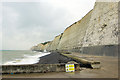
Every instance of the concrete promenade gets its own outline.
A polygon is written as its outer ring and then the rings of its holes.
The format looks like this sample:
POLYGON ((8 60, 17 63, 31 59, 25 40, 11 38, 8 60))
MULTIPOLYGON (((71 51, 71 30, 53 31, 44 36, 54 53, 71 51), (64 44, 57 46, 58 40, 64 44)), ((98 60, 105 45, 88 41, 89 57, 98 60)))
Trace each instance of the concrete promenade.
POLYGON ((101 68, 99 69, 90 69, 82 68, 81 71, 77 71, 73 73, 59 72, 42 73, 38 73, 22 74, 5 74, 1 76, 4 78, 118 78, 118 58, 116 57, 100 56, 96 56, 88 55, 77 53, 73 53, 69 55, 74 55, 81 58, 89 60, 100 61, 101 63, 101 68))

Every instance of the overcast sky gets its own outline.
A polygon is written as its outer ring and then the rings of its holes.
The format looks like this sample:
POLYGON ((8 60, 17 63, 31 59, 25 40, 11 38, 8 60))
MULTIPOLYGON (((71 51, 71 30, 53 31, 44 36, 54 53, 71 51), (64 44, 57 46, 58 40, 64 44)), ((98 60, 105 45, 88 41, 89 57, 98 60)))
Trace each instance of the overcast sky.
POLYGON ((65 29, 66 28, 73 23, 79 20, 87 14, 94 6, 95 0, 40 0, 40 2, 4 2, 2 5, 2 14, 3 12, 2 19, 2 31, 0 31, 0 38, 2 32, 2 49, 7 50, 22 50, 31 49, 29 48, 41 42, 53 40, 55 36, 56 36, 63 32, 65 29))

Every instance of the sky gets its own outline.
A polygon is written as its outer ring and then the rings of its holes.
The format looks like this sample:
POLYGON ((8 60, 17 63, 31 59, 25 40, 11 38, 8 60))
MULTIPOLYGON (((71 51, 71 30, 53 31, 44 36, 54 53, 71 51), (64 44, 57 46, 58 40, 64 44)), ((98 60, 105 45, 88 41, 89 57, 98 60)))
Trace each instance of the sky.
POLYGON ((7 50, 27 50, 31 48, 33 46, 46 41, 50 41, 54 39, 54 37, 60 34, 69 26, 75 22, 79 20, 85 16, 91 9, 93 9, 95 2, 95 0, 39 0, 39 2, 2 2, 2 12, 0 11, 0 17, 2 17, 2 24, 0 18, 0 25, 2 25, 2 28, 0 28, 0 39, 1 37, 0 42, 1 42, 2 39, 2 44, 0 43, 3 46, 1 47, 0 48, 0 49, 7 50), (1 14, 2 13, 2 16, 1 14))

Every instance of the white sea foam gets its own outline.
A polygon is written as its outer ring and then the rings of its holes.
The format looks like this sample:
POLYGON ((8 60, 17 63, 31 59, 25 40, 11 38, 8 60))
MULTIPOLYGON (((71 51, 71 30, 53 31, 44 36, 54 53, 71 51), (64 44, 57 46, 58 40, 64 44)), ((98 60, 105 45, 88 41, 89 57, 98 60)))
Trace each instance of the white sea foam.
POLYGON ((46 53, 40 53, 40 52, 32 56, 28 55, 23 55, 25 56, 21 59, 15 59, 17 60, 7 62, 2 65, 19 65, 32 64, 38 63, 40 59, 40 57, 42 57, 46 55, 50 54, 50 52, 46 53))

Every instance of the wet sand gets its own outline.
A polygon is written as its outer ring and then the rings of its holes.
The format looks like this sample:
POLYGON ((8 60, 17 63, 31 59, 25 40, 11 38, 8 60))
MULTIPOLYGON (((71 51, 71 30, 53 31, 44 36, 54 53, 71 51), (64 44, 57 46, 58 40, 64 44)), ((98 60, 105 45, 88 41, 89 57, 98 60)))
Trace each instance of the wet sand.
MULTIPOLYGON (((42 73, 36 73, 24 74, 26 73, 22 74, 5 74, 1 76, 4 78, 118 78, 118 58, 116 57, 100 56, 95 56, 85 55, 78 53, 72 53, 72 55, 75 55, 80 57, 83 58, 90 60, 99 61, 101 62, 101 68, 99 69, 88 69, 84 68, 80 71, 77 71, 73 73, 59 72, 42 73)), ((56 56, 55 58, 57 58, 56 56)), ((54 58, 53 59, 54 61, 54 58)), ((49 59, 48 60, 49 62, 49 59)))

